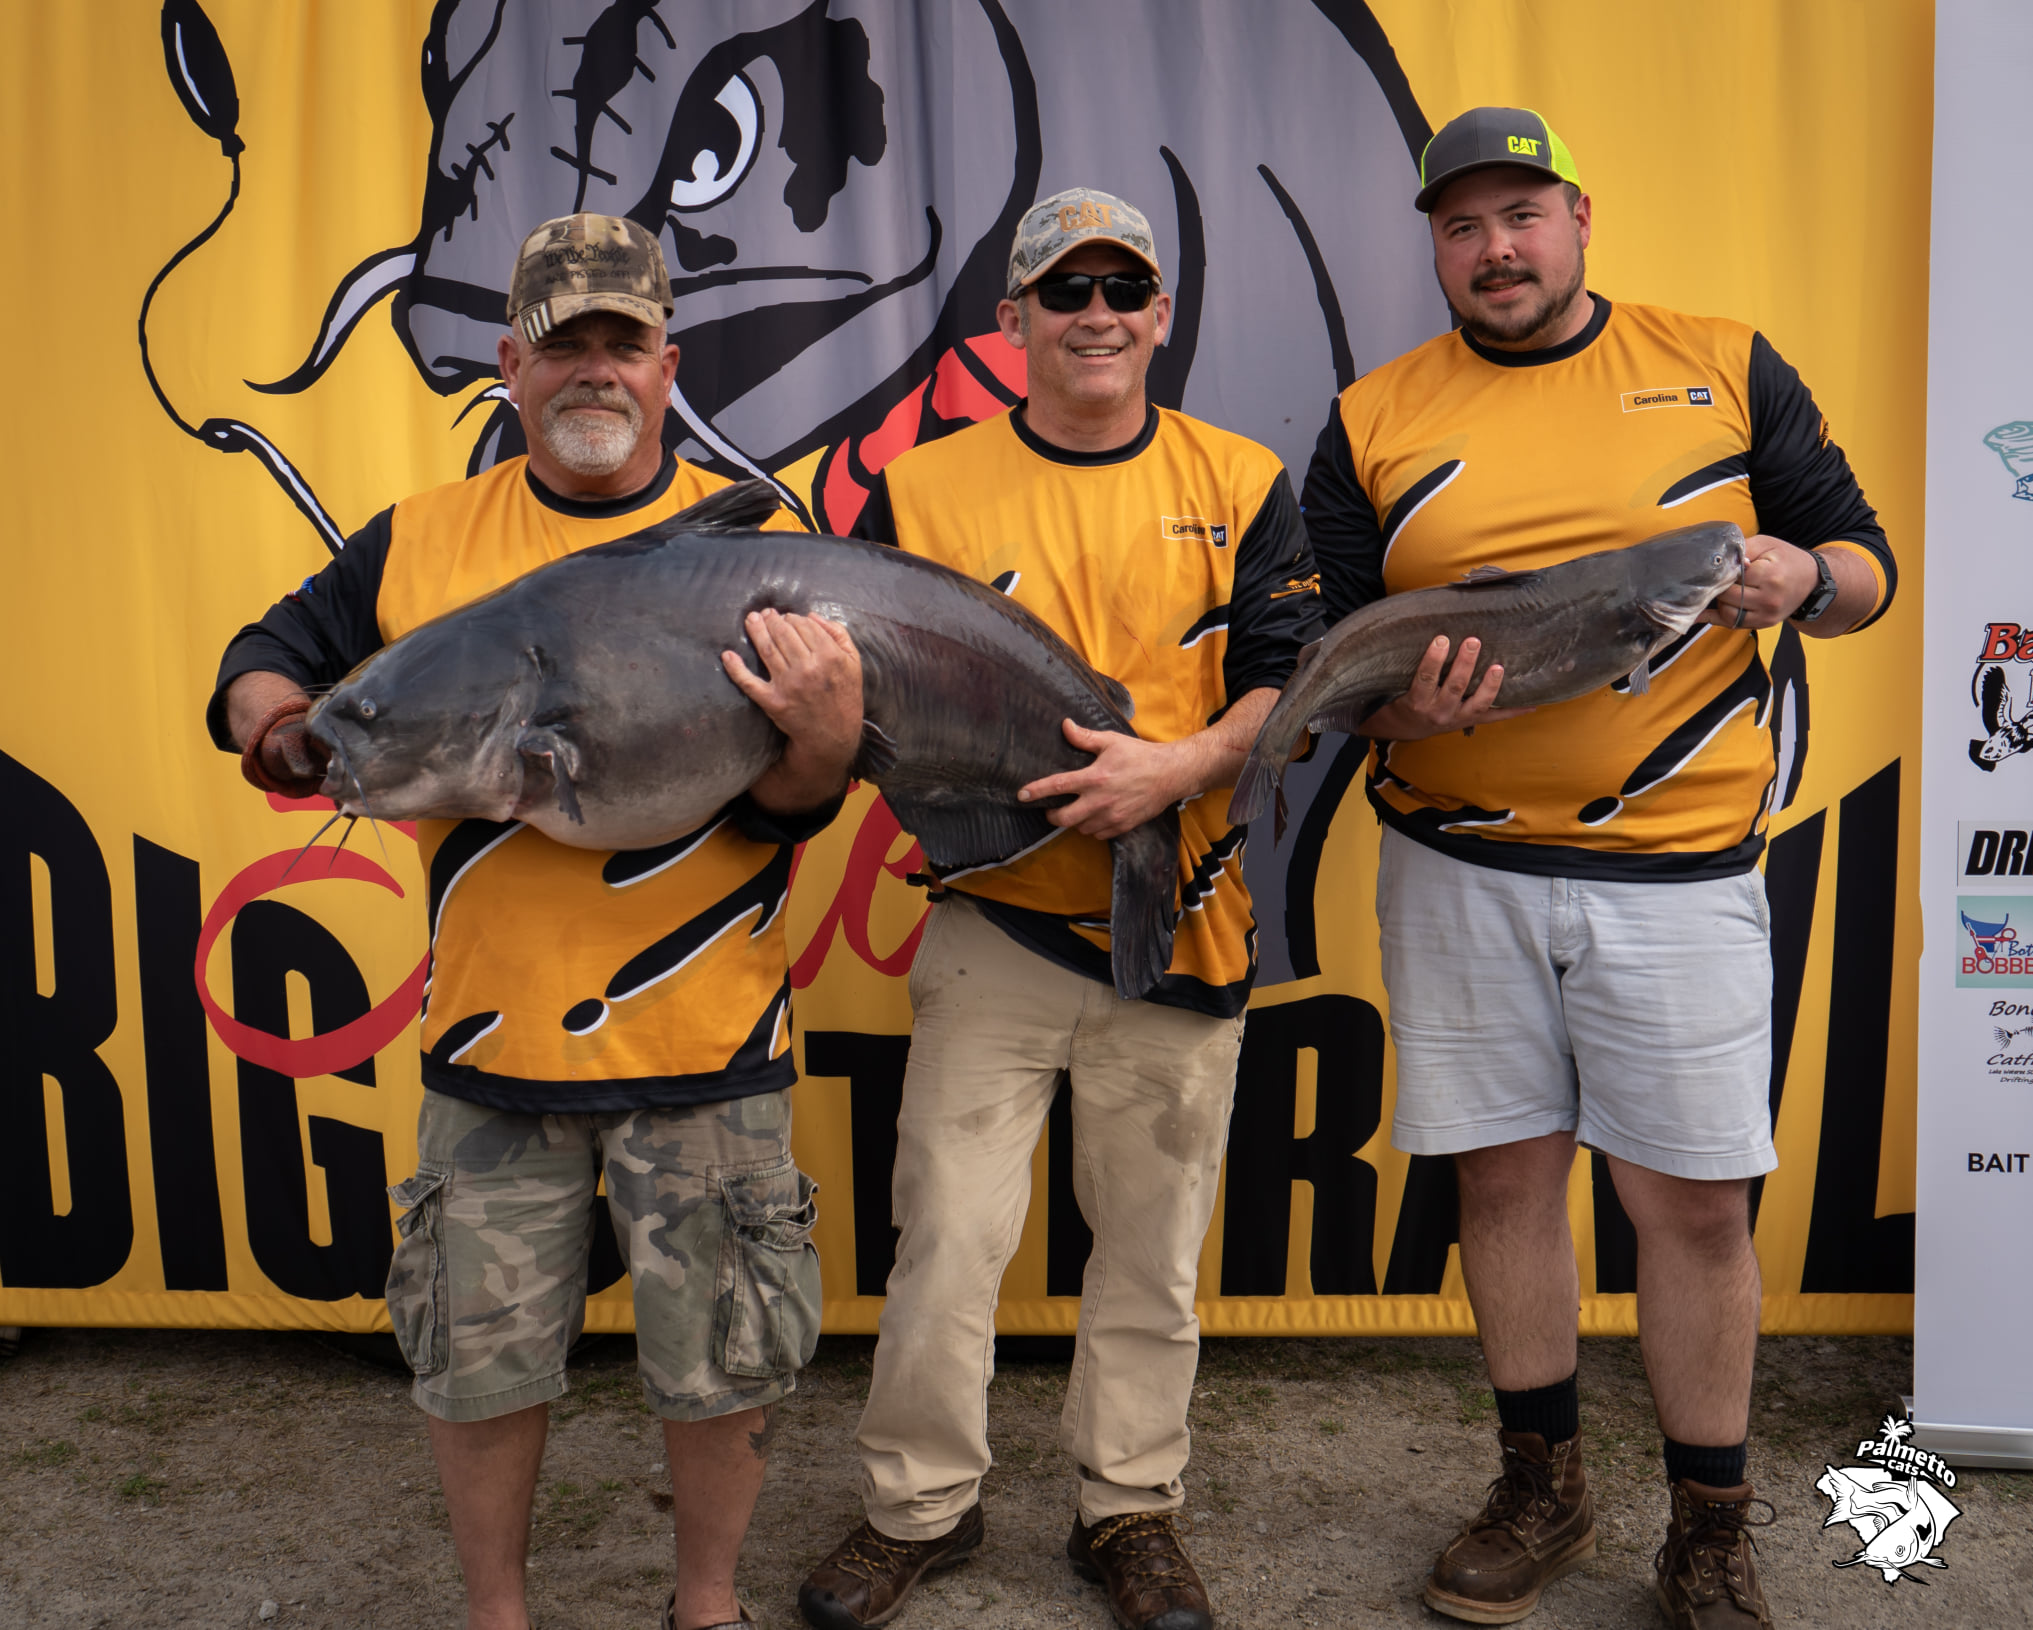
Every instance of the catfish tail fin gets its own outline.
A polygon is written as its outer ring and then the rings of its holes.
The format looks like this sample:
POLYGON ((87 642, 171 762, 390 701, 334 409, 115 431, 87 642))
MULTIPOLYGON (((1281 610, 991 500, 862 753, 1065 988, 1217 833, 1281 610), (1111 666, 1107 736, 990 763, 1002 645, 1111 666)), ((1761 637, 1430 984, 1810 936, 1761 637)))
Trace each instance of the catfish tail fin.
POLYGON ((1111 916, 1112 971, 1116 994, 1126 1000, 1140 999, 1158 982, 1170 965, 1176 920, 1179 879, 1179 822, 1176 809, 1171 808, 1110 842, 1113 860, 1113 890, 1111 916))
POLYGON ((1252 822, 1275 797, 1277 837, 1281 839, 1286 822, 1286 802, 1278 756, 1270 752, 1261 735, 1249 753, 1233 791, 1227 813, 1230 826, 1243 826, 1252 822))

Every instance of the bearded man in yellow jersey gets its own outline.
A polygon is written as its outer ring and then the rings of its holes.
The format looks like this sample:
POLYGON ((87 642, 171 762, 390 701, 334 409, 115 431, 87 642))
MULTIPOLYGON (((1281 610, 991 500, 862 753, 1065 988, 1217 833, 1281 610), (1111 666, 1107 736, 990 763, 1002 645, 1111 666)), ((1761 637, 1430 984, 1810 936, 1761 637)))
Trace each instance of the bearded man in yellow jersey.
POLYGON ((1226 1136, 1244 1008, 1255 967, 1253 917, 1224 800, 1257 728, 1319 620, 1311 558, 1285 471, 1268 449, 1147 402, 1145 375, 1171 315, 1149 222, 1122 199, 1079 188, 1039 202, 1020 223, 998 316, 1003 337, 1026 356, 1029 398, 1008 413, 899 455, 881 473, 855 529, 993 583, 1035 612, 1134 697, 1138 738, 1063 727, 1093 763, 1031 784, 1022 797, 1070 799, 1049 814, 1059 834, 1009 863, 946 876, 910 974, 915 1020, 898 1124, 893 1206, 900 1233, 859 1440, 866 1519, 804 1582, 800 1609, 820 1630, 854 1630, 891 1619, 925 1571, 957 1562, 983 1542, 980 1482, 990 1463, 985 1416, 998 1283, 1014 1252, 1029 1198, 1031 1161, 1062 1071, 1070 1071, 1076 1197, 1093 1232, 1060 1437, 1079 1474, 1068 1560, 1106 1588, 1117 1622, 1143 1630, 1200 1630, 1213 1622, 1205 1591, 1173 1528, 1188 1451, 1187 1414, 1198 1351, 1193 1295, 1226 1136), (1109 969, 1110 858, 1105 840, 1180 804, 1182 913, 1169 970, 1143 1000, 1118 999, 1109 969))
POLYGON ((1663 1434, 1672 1509, 1656 1578, 1660 1605, 1675 1626, 1770 1625, 1745 1526, 1760 1523, 1746 1476, 1746 1431, 1761 1293, 1749 1225, 1748 1180, 1775 1167, 1768 1114, 1771 971, 1763 883, 1756 869, 1774 785, 1768 682, 1752 631, 1788 620, 1815 638, 1860 628, 1884 610, 1896 580, 1885 537, 1798 375, 1747 325, 1608 301, 1584 286, 1592 210, 1565 145, 1529 110, 1478 107, 1444 127, 1424 152, 1417 207, 1428 213, 1439 283, 1462 326, 1357 381, 1336 402, 1305 483, 1306 514, 1331 615, 1489 565, 1528 570, 1695 522, 1732 520, 1747 537, 1744 579, 1652 661, 1648 693, 1625 684, 1527 714, 1495 707, 1501 669, 1465 693, 1478 643, 1465 627, 1455 662, 1436 639, 1408 692, 1372 713, 1369 795, 1385 826, 1377 903, 1398 1081, 1393 1143, 1411 1153, 1454 1156, 1459 1187, 1461 1260, 1499 1408, 1502 1468, 1485 1507, 1440 1553, 1424 1595, 1434 1609, 1474 1623, 1508 1623, 1531 1612, 1544 1585, 1594 1552, 1595 1534, 1580 1449, 1575 1381, 1578 1280, 1566 1200, 1577 1144, 1603 1152, 1638 1239, 1637 1306, 1644 1355, 1663 1434))
MULTIPOLYGON (((663 1420, 675 1505, 677 1584, 663 1611, 665 1630, 747 1623, 733 1590, 735 1562, 764 1473, 772 1410, 817 1342, 820 1298, 811 1185, 790 1157, 788 981, 781 909, 793 847, 837 812, 861 726, 860 663, 844 630, 824 620, 767 613, 746 629, 770 676, 759 680, 729 653, 728 675, 788 737, 779 763, 704 828, 652 852, 606 853, 564 847, 516 821, 420 821, 433 962, 422 1031, 424 1094, 417 1175, 390 1192, 407 1208, 388 1283, 390 1316, 425 1409, 467 1592, 468 1630, 527 1630, 524 1561, 550 1400, 565 1391, 564 1360, 582 1325, 596 1192, 604 1169, 608 1208, 633 1281, 639 1367, 648 1404, 663 1420)), ((663 333, 672 300, 658 241, 630 219, 581 214, 545 223, 525 240, 514 271, 499 366, 530 450, 470 479, 408 499, 370 521, 327 568, 235 637, 224 657, 208 723, 258 787, 301 798, 319 790, 323 748, 303 732, 307 688, 334 682, 385 642, 564 553, 638 532, 727 483, 670 456, 661 434, 679 353, 663 333)))

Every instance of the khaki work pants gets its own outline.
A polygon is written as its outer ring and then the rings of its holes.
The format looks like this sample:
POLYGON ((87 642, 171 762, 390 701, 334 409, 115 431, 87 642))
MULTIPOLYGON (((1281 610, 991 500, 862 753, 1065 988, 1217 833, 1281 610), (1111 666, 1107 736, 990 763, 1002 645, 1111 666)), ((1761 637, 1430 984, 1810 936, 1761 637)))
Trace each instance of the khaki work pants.
POLYGON ((889 1538, 917 1541, 944 1535, 975 1502, 990 1462, 986 1394, 994 1363, 994 1315, 1001 1278, 1016 1249, 1031 1192, 1031 1160, 1062 1070, 1071 1070, 1075 1194, 1093 1236, 1059 1441, 1078 1465, 1080 1517, 1090 1524, 1121 1514, 1178 1509, 1189 1448, 1187 1416, 1199 1345, 1194 1299, 1199 1251, 1213 1212, 1243 1023, 1117 997, 1110 987, 1073 973, 1022 947, 958 895, 935 908, 912 970, 913 1034, 899 1117, 892 1205, 901 1234, 881 1322, 868 1401, 858 1431, 867 1518, 889 1538))

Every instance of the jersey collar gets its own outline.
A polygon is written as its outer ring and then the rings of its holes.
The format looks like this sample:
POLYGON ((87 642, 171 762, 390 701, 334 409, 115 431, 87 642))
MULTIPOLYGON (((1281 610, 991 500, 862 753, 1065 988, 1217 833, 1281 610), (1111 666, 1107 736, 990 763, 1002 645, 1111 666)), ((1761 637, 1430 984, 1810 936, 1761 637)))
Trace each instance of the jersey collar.
POLYGON ((1596 340, 1604 330, 1611 313, 1611 301, 1593 291, 1589 291, 1595 310, 1584 329, 1569 339, 1551 347, 1523 352, 1493 349, 1478 342, 1464 328, 1459 335, 1475 355, 1498 366, 1513 368, 1537 367, 1563 361, 1580 353, 1596 340))
POLYGON ((1070 466, 1106 466, 1130 461, 1147 449, 1156 435, 1161 419, 1156 405, 1148 405, 1145 423, 1138 435, 1129 442, 1116 448, 1092 452, 1071 450, 1046 441, 1030 429, 1024 419, 1024 410, 1028 402, 1027 396, 1011 410, 1008 416, 1010 427, 1023 445, 1049 461, 1070 466))
POLYGON ((667 451, 657 474, 648 485, 631 494, 611 499, 587 500, 572 499, 554 491, 536 477, 532 469, 525 463, 525 480, 532 495, 545 507, 559 513, 576 518, 600 519, 624 515, 653 503, 667 492, 674 481, 678 462, 674 454, 667 451))

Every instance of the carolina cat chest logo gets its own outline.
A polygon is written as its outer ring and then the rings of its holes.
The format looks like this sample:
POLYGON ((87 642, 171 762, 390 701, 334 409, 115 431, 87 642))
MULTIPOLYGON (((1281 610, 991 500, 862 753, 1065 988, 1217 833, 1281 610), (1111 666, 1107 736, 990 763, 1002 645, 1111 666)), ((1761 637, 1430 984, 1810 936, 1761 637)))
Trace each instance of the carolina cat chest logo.
POLYGON ((1195 541, 1205 543, 1217 548, 1226 548, 1229 541, 1228 524, 1211 522, 1201 517, 1188 515, 1181 516, 1163 515, 1161 519, 1161 534, 1166 541, 1195 541))
POLYGON ((1687 406, 1696 407, 1708 407, 1713 405, 1712 387, 1701 385, 1680 387, 1655 387, 1621 393, 1620 402, 1624 413, 1644 411, 1656 408, 1687 406))
POLYGON ((1877 1571, 1890 1586, 1904 1579, 1926 1584, 1925 1576, 1906 1571, 1916 1566, 1942 1569, 1949 1565, 1931 1553, 1941 1544, 1948 1526, 1962 1514, 1936 1484, 1954 1488, 1957 1476, 1940 1457, 1908 1444, 1913 1429, 1909 1423, 1887 1415, 1876 1438, 1858 1443, 1856 1456, 1875 1465, 1828 1466, 1815 1487, 1830 1499, 1832 1508, 1823 1528, 1846 1524, 1854 1530, 1858 1544, 1854 1555, 1832 1562, 1836 1568, 1868 1567, 1877 1571))

